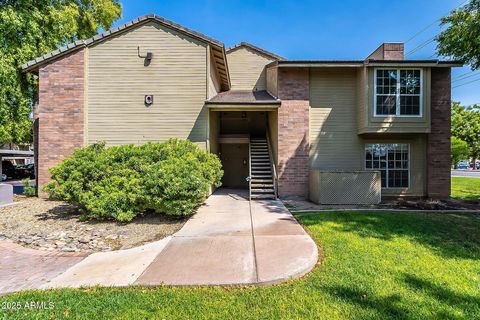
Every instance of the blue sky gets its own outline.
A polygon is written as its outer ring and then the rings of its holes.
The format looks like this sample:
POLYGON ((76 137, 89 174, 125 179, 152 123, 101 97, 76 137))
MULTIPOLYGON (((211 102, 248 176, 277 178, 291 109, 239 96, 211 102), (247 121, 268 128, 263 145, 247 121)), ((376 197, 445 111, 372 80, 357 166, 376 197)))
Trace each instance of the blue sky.
MULTIPOLYGON (((435 42, 428 43, 441 29, 435 21, 465 1, 463 0, 399 0, 395 1, 373 0, 355 1, 351 0, 335 1, 263 1, 259 0, 227 1, 212 0, 208 1, 190 1, 184 0, 168 1, 150 0, 146 1, 132 0, 121 0, 123 7, 123 18, 115 23, 118 25, 148 13, 154 13, 221 41, 228 47, 242 41, 246 41, 290 59, 363 59, 383 42, 393 41, 406 43, 406 53, 426 44, 423 48, 409 55, 407 59, 435 59, 435 42), (426 30, 407 42, 410 38, 430 25, 426 30)), ((480 102, 480 81, 478 81, 452 89, 453 99, 467 105, 480 102)), ((467 73, 471 70, 467 67, 453 70, 453 87, 480 78, 480 74, 461 80, 455 78, 467 73)))

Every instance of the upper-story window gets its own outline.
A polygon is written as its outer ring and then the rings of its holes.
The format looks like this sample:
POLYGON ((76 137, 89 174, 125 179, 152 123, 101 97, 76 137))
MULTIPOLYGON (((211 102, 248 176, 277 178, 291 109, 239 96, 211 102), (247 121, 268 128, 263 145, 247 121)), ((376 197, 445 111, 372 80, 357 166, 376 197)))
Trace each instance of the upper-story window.
POLYGON ((419 69, 377 69, 375 72, 375 88, 374 111, 375 116, 422 116, 422 71, 419 69))

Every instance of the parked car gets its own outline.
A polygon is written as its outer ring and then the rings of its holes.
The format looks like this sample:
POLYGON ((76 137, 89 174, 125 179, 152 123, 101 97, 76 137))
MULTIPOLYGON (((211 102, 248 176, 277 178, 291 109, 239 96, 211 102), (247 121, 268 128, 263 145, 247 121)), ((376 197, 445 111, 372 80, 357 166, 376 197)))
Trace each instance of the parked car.
POLYGON ((4 180, 10 179, 12 179, 16 178, 16 172, 15 167, 11 162, 7 160, 3 160, 2 163, 2 174, 6 175, 7 179, 4 180))
POLYGON ((461 161, 460 160, 457 164, 457 169, 469 169, 470 165, 469 167, 469 162, 465 160, 461 161))
POLYGON ((22 178, 27 178, 33 179, 35 178, 34 165, 35 164, 28 164, 26 165, 17 166, 16 169, 16 173, 17 177, 22 178))

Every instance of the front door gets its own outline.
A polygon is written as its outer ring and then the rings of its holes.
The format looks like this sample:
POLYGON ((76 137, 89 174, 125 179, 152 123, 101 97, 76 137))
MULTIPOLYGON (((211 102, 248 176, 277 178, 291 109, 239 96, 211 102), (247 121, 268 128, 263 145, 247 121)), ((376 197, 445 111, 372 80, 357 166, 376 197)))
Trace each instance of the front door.
POLYGON ((248 188, 248 183, 246 179, 249 173, 248 160, 248 144, 221 144, 221 159, 224 171, 224 175, 222 180, 222 184, 224 187, 241 188, 248 188))

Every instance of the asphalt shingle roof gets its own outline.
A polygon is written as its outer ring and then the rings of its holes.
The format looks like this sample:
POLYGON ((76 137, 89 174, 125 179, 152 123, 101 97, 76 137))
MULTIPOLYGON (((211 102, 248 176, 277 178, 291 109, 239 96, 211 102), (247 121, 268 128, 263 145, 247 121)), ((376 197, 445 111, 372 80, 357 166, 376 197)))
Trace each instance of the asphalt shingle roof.
POLYGON ((266 91, 264 90, 255 91, 243 90, 231 90, 229 91, 221 92, 214 97, 207 101, 207 103, 214 104, 227 104, 231 103, 236 104, 277 104, 281 102, 275 98, 266 91))

